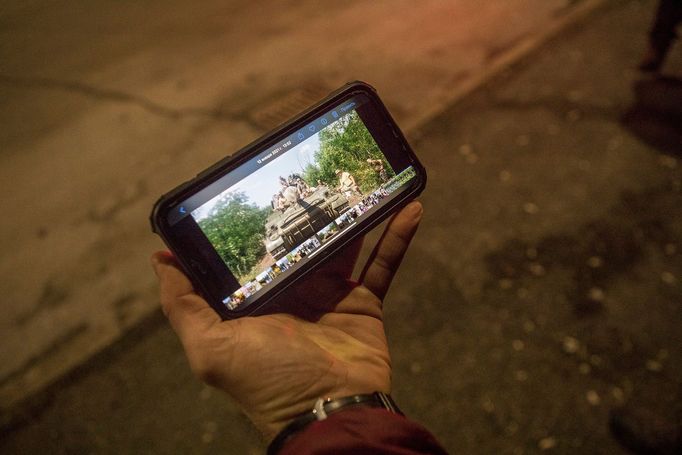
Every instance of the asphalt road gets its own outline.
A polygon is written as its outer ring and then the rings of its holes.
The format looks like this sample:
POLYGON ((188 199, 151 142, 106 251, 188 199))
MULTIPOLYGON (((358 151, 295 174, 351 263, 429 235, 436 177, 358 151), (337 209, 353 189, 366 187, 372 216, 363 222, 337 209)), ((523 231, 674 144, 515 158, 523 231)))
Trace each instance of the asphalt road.
MULTIPOLYGON (((429 185, 423 196, 425 219, 386 302, 386 322, 394 366, 394 396, 406 414, 426 425, 452 453, 622 453, 608 429, 609 411, 622 406, 647 408, 669 422, 680 422, 682 382, 682 309, 682 142, 679 131, 680 80, 644 78, 633 69, 643 50, 654 1, 613 1, 564 31, 465 98, 410 133, 410 140, 429 171, 429 185)), ((134 452, 215 453, 260 453, 263 448, 257 436, 230 400, 192 378, 177 341, 158 311, 150 313, 125 336, 37 397, 3 435, 0 450, 12 453, 134 452)), ((664 71, 679 78, 682 73, 682 52, 676 47, 664 71)))
POLYGON ((22 1, 5 3, 0 9, 0 184, 4 211, 12 214, 12 221, 0 225, 0 268, 4 315, 0 322, 4 342, 0 347, 0 409, 3 413, 119 338, 156 308, 155 284, 147 262, 150 252, 163 246, 150 232, 146 217, 157 197, 349 80, 364 79, 376 85, 400 123, 408 130, 448 105, 462 87, 473 84, 520 46, 525 46, 579 7, 596 1, 541 0, 428 2, 335 2, 321 7, 317 1, 290 1, 170 2, 22 1))

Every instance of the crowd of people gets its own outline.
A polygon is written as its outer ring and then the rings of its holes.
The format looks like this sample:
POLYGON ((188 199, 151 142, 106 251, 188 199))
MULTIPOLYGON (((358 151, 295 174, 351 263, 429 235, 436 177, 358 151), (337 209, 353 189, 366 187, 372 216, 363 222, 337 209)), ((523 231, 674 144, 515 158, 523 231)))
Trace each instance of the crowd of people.
MULTIPOLYGON (((279 176, 279 182, 281 187, 273 196, 271 202, 272 209, 283 213, 290 207, 295 206, 298 201, 307 197, 322 187, 326 186, 322 181, 318 179, 315 186, 308 184, 299 174, 295 173, 285 177, 279 176)), ((349 199, 354 196, 362 196, 362 192, 355 178, 349 171, 340 169, 335 169, 335 175, 338 180, 338 184, 335 189, 349 199)), ((367 165, 375 172, 382 185, 390 180, 383 160, 370 158, 366 160, 367 165)))
MULTIPOLYGON (((317 187, 312 187, 306 183, 304 179, 298 174, 293 174, 286 178, 279 176, 279 181, 281 188, 273 196, 271 203, 273 210, 284 212, 290 207, 295 205, 299 200, 308 196, 318 189, 320 185, 317 187)), ((318 179, 318 184, 322 184, 321 183, 318 179)))

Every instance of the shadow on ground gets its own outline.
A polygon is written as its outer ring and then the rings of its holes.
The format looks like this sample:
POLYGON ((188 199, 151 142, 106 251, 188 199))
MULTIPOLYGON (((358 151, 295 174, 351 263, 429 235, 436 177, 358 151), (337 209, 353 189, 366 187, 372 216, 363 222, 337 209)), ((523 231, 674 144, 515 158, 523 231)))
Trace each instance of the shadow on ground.
POLYGON ((634 134, 655 148, 678 157, 682 157, 682 79, 671 77, 658 76, 639 80, 634 84, 635 104, 622 116, 622 124, 634 134))

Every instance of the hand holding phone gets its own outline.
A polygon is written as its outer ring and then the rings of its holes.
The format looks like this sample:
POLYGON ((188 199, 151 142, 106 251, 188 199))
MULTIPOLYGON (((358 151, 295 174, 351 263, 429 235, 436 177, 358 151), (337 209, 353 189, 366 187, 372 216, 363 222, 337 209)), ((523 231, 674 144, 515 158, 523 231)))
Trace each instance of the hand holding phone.
POLYGON ((319 397, 338 397, 377 391, 391 392, 390 360, 382 320, 382 301, 387 291, 421 219, 422 209, 420 202, 412 202, 392 218, 364 268, 358 283, 349 282, 361 244, 358 238, 310 275, 306 281, 297 283, 273 299, 272 304, 290 308, 317 308, 321 310, 319 320, 313 322, 282 313, 224 321, 194 289, 192 284, 169 252, 158 252, 152 258, 152 263, 160 282, 161 303, 164 311, 181 340, 193 371, 204 381, 229 393, 269 442, 293 418, 310 410, 319 397))
MULTIPOLYGON (((223 319, 231 319, 252 314, 272 312, 270 301, 319 267, 327 260, 417 196, 426 184, 426 173, 396 124, 372 87, 362 82, 355 82, 343 87, 303 113, 161 197, 153 209, 151 220, 153 230, 161 236, 197 290, 223 319)), ((280 307, 277 311, 292 312, 289 308, 280 307)))

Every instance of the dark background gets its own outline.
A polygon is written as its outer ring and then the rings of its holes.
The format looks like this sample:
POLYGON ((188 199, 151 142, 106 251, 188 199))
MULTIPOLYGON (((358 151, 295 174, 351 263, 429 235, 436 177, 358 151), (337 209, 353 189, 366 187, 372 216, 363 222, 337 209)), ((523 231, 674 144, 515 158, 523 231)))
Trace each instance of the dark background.
MULTIPOLYGON (((680 46, 673 47, 664 70, 668 80, 641 75, 634 69, 643 52, 655 1, 606 1, 573 16, 587 2, 567 3, 546 16, 537 5, 527 4, 528 22, 560 25, 534 30, 500 52, 508 58, 503 65, 473 66, 478 88, 466 94, 465 82, 448 86, 453 96, 444 106, 420 100, 436 109, 414 120, 396 102, 391 105, 430 175, 424 196, 425 218, 386 302, 386 323, 394 365, 394 397, 408 416, 426 425, 452 453, 623 453, 607 427, 611 411, 622 407, 648 409, 666 422, 679 423, 682 368, 682 171, 679 122, 681 58, 680 46)), ((103 226, 93 241, 74 223, 71 233, 112 260, 96 286, 74 282, 75 266, 67 265, 36 298, 53 303, 28 314, 11 308, 17 300, 19 275, 7 271, 7 314, 22 316, 38 330, 21 332, 29 346, 68 319, 58 311, 92 314, 86 330, 74 325, 60 338, 78 359, 97 351, 89 360, 76 362, 61 351, 40 350, 4 379, 2 453, 260 453, 264 447, 247 421, 223 394, 200 384, 191 374, 177 340, 158 310, 145 310, 155 299, 152 281, 133 294, 122 291, 137 285, 111 270, 131 270, 146 276, 148 250, 130 254, 121 240, 108 250, 103 226), (89 351, 79 337, 98 326, 97 308, 112 297, 118 300, 119 334, 89 351), (77 366, 55 376, 50 360, 77 366), (37 387, 33 377, 50 377, 37 387)), ((123 235, 126 217, 146 216, 147 203, 133 184, 127 201, 102 202, 90 216, 123 235)), ((47 223, 30 225, 37 242, 48 237, 55 260, 68 238, 65 229, 55 231, 47 223)), ((22 131, 15 126, 4 137, 5 172, 18 167, 22 131)), ((4 68, 0 86, 12 107, 33 82, 9 78, 4 68)), ((65 183, 45 199, 80 197, 65 183)), ((79 169, 98 169, 96 156, 83 152, 79 169)), ((23 352, 8 330, 7 360, 23 352)), ((495 11, 484 5, 477 14, 461 17, 474 22, 495 11)), ((22 192, 4 193, 10 205, 26 200, 22 192)), ((32 260, 30 250, 24 258, 41 272, 47 265, 32 260)), ((42 89, 47 99, 65 96, 62 92, 42 89)), ((178 151, 171 163, 178 165, 190 159, 178 151)), ((211 141, 212 127, 204 127, 201 141, 211 141)), ((162 128, 153 120, 145 124, 146 130, 162 128)), ((82 261, 83 270, 93 270, 93 261, 82 261)), ((57 24, 61 16, 33 25, 57 24)), ((87 131, 66 129, 69 138, 87 131)), ((2 17, 6 26, 20 23, 9 21, 10 11, 2 17)), ((407 98, 418 85, 404 85, 407 98)), ((423 80, 429 80, 428 68, 421 64, 423 80)), ((395 95, 399 91, 384 83, 384 90, 395 95)), ((181 140, 171 134, 165 144, 181 140)), ((92 28, 95 37, 107 32, 92 28)))

